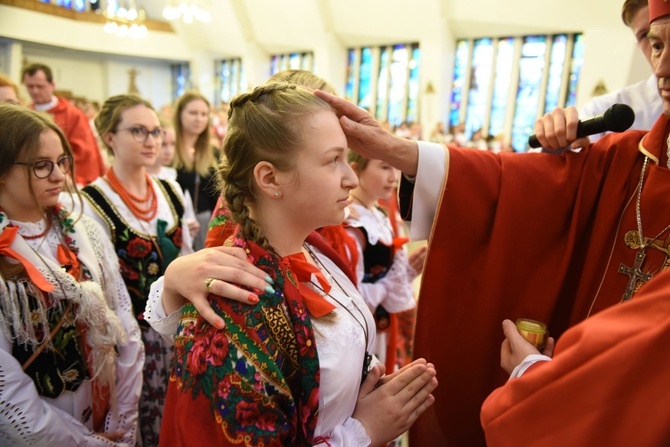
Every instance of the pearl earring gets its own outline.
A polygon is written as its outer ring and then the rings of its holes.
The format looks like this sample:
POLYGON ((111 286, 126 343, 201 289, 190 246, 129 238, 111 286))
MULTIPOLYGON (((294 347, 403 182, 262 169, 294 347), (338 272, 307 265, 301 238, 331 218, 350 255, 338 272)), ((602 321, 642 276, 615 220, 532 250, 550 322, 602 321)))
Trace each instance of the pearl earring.
POLYGON ((275 198, 279 198, 281 197, 281 193, 277 191, 278 192, 274 192, 274 196, 275 198))

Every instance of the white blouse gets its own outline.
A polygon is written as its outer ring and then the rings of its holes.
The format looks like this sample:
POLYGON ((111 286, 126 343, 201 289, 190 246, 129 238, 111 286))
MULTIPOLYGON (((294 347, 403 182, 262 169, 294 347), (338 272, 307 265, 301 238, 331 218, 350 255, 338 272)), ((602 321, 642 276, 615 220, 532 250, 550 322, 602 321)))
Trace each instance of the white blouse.
MULTIPOLYGON (((364 357, 366 351, 371 353, 375 344, 375 323, 372 315, 363 301, 355 286, 341 270, 326 256, 315 247, 309 246, 317 259, 317 264, 332 287, 326 299, 336 306, 334 319, 312 319, 320 367, 321 381, 320 380, 318 419, 314 437, 325 437, 330 447, 349 447, 368 446, 370 441, 362 425, 355 419, 351 417, 355 408, 360 387, 364 357)), ((175 334, 180 315, 179 311, 166 315, 161 300, 163 277, 152 285, 145 313, 145 318, 155 330, 167 337, 171 337, 175 334)), ((326 445, 325 441, 317 445, 326 445)), ((373 364, 379 363, 374 359, 373 364)))
MULTIPOLYGON (((381 304, 388 312, 395 313, 405 311, 415 307, 415 302, 412 282, 418 274, 409 264, 407 254, 404 249, 398 249, 395 254, 392 265, 384 277, 373 283, 363 283, 364 271, 364 257, 359 255, 356 270, 358 281, 358 287, 364 299, 372 312, 381 304)), ((359 204, 352 204, 351 206, 355 211, 348 219, 346 224, 353 228, 347 228, 347 232, 355 239, 359 254, 362 254, 366 243, 374 244, 381 243, 390 247, 393 243, 393 231, 390 219, 379 209, 372 210, 359 204), (367 241, 363 239, 363 234, 354 228, 363 228, 367 234, 367 241), (353 217, 355 213, 357 217, 353 217)))
MULTIPOLYGON (((22 446, 26 445, 51 447, 90 446, 135 446, 138 413, 138 402, 141 389, 144 360, 144 349, 127 290, 118 271, 116 255, 110 241, 103 237, 91 242, 91 234, 100 234, 101 230, 96 223, 83 217, 74 229, 84 232, 88 237, 77 236, 77 243, 88 242, 87 246, 79 245, 80 261, 91 269, 91 260, 106 261, 115 264, 113 269, 103 268, 104 281, 112 282, 103 289, 116 292, 116 296, 106 299, 116 303, 116 312, 126 333, 127 341, 126 345, 117 345, 116 376, 117 413, 110 411, 105 421, 105 433, 120 431, 125 434, 118 444, 93 433, 92 418, 83 424, 79 419, 90 409, 93 399, 91 381, 83 382, 75 392, 65 392, 56 398, 43 397, 39 395, 32 379, 23 372, 21 364, 12 355, 12 342, 0 331, 0 423, 0 446, 22 446)), ((42 258, 35 265, 41 270, 47 267, 38 263, 43 261, 54 271, 62 270, 56 256, 59 243, 58 227, 52 227, 45 238, 30 240, 17 237, 12 247, 19 245, 26 248, 24 241, 42 258)), ((42 233, 46 228, 44 220, 33 223, 12 222, 19 227, 19 235, 34 235, 42 233)))

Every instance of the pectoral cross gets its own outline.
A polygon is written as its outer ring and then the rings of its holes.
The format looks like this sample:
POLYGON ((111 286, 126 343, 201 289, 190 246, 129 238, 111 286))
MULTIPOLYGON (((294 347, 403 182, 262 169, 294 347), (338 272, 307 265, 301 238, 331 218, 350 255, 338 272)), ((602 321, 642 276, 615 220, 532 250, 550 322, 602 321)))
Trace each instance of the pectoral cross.
POLYGON ((636 254, 634 265, 631 267, 624 265, 626 264, 621 263, 618 272, 629 276, 629 281, 621 300, 623 302, 630 300, 637 287, 638 282, 641 281, 645 283, 651 279, 653 275, 650 273, 644 273, 640 268, 646 256, 644 252, 645 247, 642 247, 636 254))

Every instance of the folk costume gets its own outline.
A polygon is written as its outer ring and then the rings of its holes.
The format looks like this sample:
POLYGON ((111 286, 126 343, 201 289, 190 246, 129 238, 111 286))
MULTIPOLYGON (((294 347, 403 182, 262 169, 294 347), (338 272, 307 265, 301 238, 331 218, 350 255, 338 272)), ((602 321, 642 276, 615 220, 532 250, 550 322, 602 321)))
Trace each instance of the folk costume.
MULTIPOLYGON (((209 222, 205 244, 207 248, 222 246, 228 238, 232 236, 236 226, 227 207, 223 197, 219 197, 209 222)), ((331 246, 346 263, 348 268, 351 272, 355 272, 358 261, 358 253, 356 243, 354 239, 350 237, 342 225, 336 225, 319 228, 315 230, 329 242, 331 246)))
POLYGON ((566 331, 556 345, 553 361, 536 363, 521 378, 513 379, 490 395, 483 404, 481 418, 486 435, 487 445, 491 447, 527 445, 558 446, 632 445, 647 446, 661 446, 670 444, 670 402, 665 391, 670 383, 670 358, 664 350, 670 342, 670 270, 661 273, 647 285, 643 286, 633 300, 607 309, 566 331))
POLYGON ((161 418, 166 390, 172 349, 149 325, 144 319, 144 311, 151 284, 161 276, 171 261, 179 255, 192 252, 189 232, 182 220, 184 209, 182 192, 176 183, 147 177, 149 197, 146 204, 156 204, 150 216, 139 215, 128 205, 123 188, 114 181, 113 169, 109 171, 107 177, 98 179, 80 192, 85 199, 84 212, 102 225, 113 244, 119 259, 121 273, 131 298, 135 315, 141 329, 146 351, 142 397, 140 401, 140 426, 144 445, 157 445, 161 418))
POLYGON ((115 252, 109 241, 100 237, 101 227, 83 215, 79 220, 58 206, 50 211, 55 218, 49 227, 44 220, 28 223, 10 221, 5 213, 0 210, 0 251, 4 261, 18 265, 17 274, 8 269, 0 281, 0 413, 0 445, 70 446, 78 445, 103 446, 135 446, 144 351, 138 326, 133 315, 129 296, 117 269, 115 252), (123 432, 120 443, 113 443, 93 433, 123 432))
POLYGON ((406 195, 407 181, 401 183, 401 203, 412 203, 412 233, 415 237, 432 224, 429 250, 423 275, 414 354, 432 361, 440 373, 440 387, 435 391, 436 403, 423 414, 409 432, 411 441, 423 446, 472 446, 485 444, 479 420, 480 406, 489 393, 507 379, 499 364, 502 335, 500 328, 502 319, 531 318, 546 323, 552 336, 559 338, 565 330, 604 309, 630 299, 643 282, 670 265, 670 219, 666 211, 670 203, 670 171, 668 167, 668 118, 662 115, 648 134, 639 130, 609 135, 578 153, 569 151, 563 155, 539 154, 498 154, 419 143, 419 170, 414 194, 406 195), (454 368, 454 362, 470 365, 466 368, 454 368))
POLYGON ((175 335, 175 364, 171 374, 160 440, 162 446, 210 445, 231 446, 349 446, 368 445, 369 440, 361 424, 351 416, 355 407, 364 368, 369 368, 367 355, 374 345, 374 321, 346 271, 346 266, 322 237, 312 232, 304 245, 318 265, 318 269, 306 261, 302 253, 279 259, 260 247, 237 236, 231 238, 232 245, 244 248, 254 264, 274 279, 276 294, 265 293, 258 304, 251 306, 210 294, 212 308, 225 320, 225 329, 219 330, 206 323, 191 304, 167 317, 161 305, 159 281, 155 285, 147 309, 147 319, 162 334, 175 335))
POLYGON ((359 291, 371 311, 375 316, 377 327, 377 345, 374 352, 382 363, 386 363, 387 371, 393 371, 395 367, 395 357, 396 343, 389 344, 390 340, 396 337, 386 337, 387 332, 398 327, 390 328, 392 314, 415 308, 412 281, 418 274, 409 264, 407 254, 402 246, 408 239, 396 237, 389 217, 381 208, 372 210, 358 203, 351 203, 353 211, 346 220, 347 231, 356 242, 359 257, 356 268, 359 291), (388 349, 392 350, 388 358, 393 362, 386 362, 388 349))

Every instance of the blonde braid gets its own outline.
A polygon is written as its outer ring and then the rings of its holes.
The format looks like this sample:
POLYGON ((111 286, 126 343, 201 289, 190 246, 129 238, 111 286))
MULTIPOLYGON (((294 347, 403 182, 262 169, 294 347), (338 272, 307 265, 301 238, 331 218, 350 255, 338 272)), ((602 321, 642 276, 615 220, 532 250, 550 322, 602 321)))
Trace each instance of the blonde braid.
POLYGON ((241 227, 243 236, 257 243, 270 252, 275 252, 257 222, 250 217, 250 207, 255 201, 257 192, 253 172, 256 165, 263 160, 271 163, 279 170, 285 172, 295 167, 295 151, 304 143, 305 135, 301 120, 317 110, 330 110, 330 106, 303 87, 283 82, 269 83, 258 87, 251 92, 238 95, 230 102, 228 131, 223 144, 223 152, 218 171, 224 197, 233 219, 241 227))

